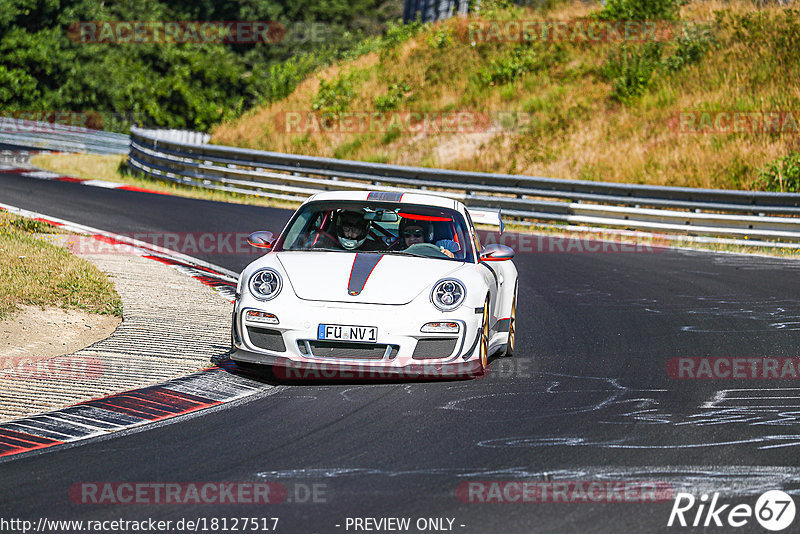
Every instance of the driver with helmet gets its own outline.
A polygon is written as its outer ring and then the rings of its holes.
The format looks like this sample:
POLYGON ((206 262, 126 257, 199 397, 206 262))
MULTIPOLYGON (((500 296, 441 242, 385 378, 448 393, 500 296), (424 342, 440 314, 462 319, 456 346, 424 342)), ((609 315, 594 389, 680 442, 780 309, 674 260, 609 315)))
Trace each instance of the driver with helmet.
POLYGON ((325 224, 327 213, 315 227, 304 234, 298 241, 304 249, 337 249, 367 251, 372 251, 377 249, 375 240, 369 237, 372 222, 364 218, 363 212, 356 210, 339 209, 330 213, 331 220, 330 224, 325 224))
POLYGON ((402 247, 407 248, 415 244, 428 243, 439 247, 440 252, 453 259, 455 252, 459 250, 459 246, 455 241, 449 240, 441 240, 434 242, 434 230, 433 223, 429 221, 412 219, 403 217, 400 223, 399 228, 402 247))
POLYGON ((378 247, 374 240, 369 237, 372 222, 364 218, 364 214, 359 211, 345 210, 341 210, 336 213, 335 224, 335 231, 336 237, 340 245, 346 250, 376 250, 378 247))

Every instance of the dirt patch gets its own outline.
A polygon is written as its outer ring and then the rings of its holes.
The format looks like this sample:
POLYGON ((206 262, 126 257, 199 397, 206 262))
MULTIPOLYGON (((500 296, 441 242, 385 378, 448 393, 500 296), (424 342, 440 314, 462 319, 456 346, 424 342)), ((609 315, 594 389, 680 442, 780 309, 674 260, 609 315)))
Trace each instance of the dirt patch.
POLYGON ((495 137, 496 132, 481 132, 477 133, 456 135, 435 147, 434 152, 437 163, 444 166, 460 160, 464 160, 472 158, 495 137))
POLYGON ((12 362, 22 359, 36 361, 72 353, 91 345, 110 336, 122 321, 120 317, 92 314, 77 310, 66 310, 58 308, 41 308, 37 306, 18 306, 19 311, 9 318, 0 322, 0 368, 4 369, 12 362))

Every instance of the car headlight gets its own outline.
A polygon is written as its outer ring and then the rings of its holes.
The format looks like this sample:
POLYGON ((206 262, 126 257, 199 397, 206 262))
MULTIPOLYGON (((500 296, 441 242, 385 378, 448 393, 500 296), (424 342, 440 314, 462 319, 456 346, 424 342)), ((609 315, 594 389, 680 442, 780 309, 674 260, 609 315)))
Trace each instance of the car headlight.
POLYGON ((466 288, 460 281, 453 279, 446 279, 438 282, 434 285, 431 295, 431 300, 434 305, 442 311, 451 311, 456 309, 463 303, 466 293, 466 288))
POLYGON ((279 294, 282 288, 282 280, 278 272, 270 268, 265 268, 257 271, 250 277, 249 284, 250 291, 258 300, 271 300, 279 294))

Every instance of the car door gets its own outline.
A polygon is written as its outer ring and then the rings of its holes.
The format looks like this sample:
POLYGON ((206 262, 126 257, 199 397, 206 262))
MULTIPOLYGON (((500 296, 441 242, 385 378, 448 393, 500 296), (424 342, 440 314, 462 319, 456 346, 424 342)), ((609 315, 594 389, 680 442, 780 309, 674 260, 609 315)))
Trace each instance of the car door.
POLYGON ((490 329, 494 330, 494 326, 499 317, 500 309, 500 301, 501 289, 504 282, 501 270, 487 262, 480 261, 480 252, 482 248, 479 237, 475 229, 468 211, 465 211, 469 229, 476 251, 476 256, 479 262, 477 267, 481 274, 489 291, 490 299, 490 329))

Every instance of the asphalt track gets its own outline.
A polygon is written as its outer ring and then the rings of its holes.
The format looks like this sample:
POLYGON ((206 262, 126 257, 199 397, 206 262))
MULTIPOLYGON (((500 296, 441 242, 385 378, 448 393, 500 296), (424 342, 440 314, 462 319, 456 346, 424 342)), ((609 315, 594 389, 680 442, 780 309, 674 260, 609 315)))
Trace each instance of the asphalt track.
MULTIPOLYGON (((84 520, 279 517, 278 532, 356 532, 346 518, 409 517, 413 528, 418 518, 451 518, 454 532, 648 532, 693 530, 666 526, 673 500, 656 503, 472 503, 459 500, 458 485, 476 481, 657 481, 677 492, 720 494, 720 502, 753 504, 763 491, 774 489, 800 493, 800 391, 795 380, 675 380, 667 374, 667 363, 677 357, 797 357, 800 335, 800 264, 787 260, 674 250, 640 253, 520 253, 514 260, 520 273, 517 356, 494 360, 487 377, 468 381, 380 383, 278 383, 265 377, 265 393, 242 402, 107 437, 22 455, 0 462, 0 518, 84 520), (68 493, 73 484, 85 482, 207 482, 280 482, 288 489, 291 502, 271 505, 93 505, 71 502, 68 493), (315 484, 324 493, 304 503, 305 489, 315 484)), ((89 187, 0 174, 0 202, 115 232, 249 232, 256 229, 280 230, 290 211, 89 187)), ((248 255, 210 254, 200 258, 237 271, 254 258, 248 255)), ((736 532, 763 532, 753 518, 736 532)), ((708 527, 709 532, 731 531, 731 527, 708 527)))

